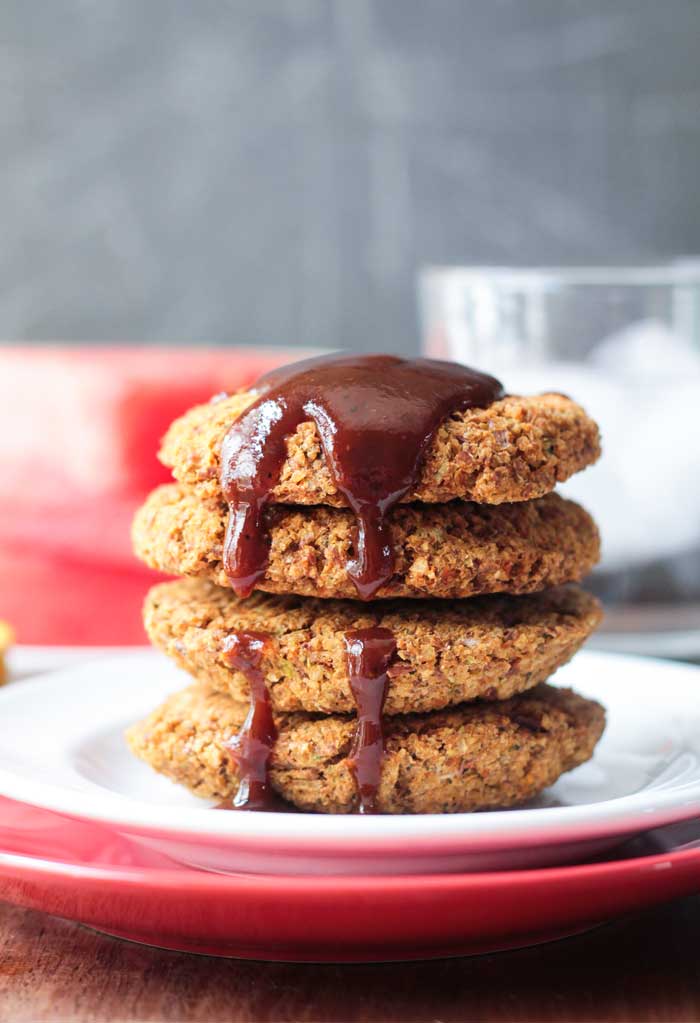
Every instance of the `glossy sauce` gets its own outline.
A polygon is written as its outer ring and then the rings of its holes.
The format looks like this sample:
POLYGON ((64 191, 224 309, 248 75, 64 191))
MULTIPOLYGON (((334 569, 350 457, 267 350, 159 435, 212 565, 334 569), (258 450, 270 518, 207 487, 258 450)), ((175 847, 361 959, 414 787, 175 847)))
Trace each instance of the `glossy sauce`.
POLYGON ((388 670, 396 654, 396 643, 393 633, 386 628, 375 627, 346 632, 344 637, 349 681, 357 709, 357 723, 349 759, 357 784, 361 814, 377 813, 377 799, 384 753, 384 740, 382 724, 382 713, 388 687, 388 670))
POLYGON ((241 810, 280 810, 278 798, 270 786, 268 774, 269 762, 277 735, 272 713, 271 703, 261 665, 265 647, 269 639, 266 633, 240 631, 230 633, 225 640, 223 651, 226 659, 230 666, 244 675, 250 686, 250 709, 245 722, 239 733, 228 742, 227 747, 236 765, 240 780, 238 790, 232 802, 222 803, 222 808, 241 810))
POLYGON ((233 589, 239 596, 248 596, 266 571, 270 543, 263 513, 277 483, 286 457, 286 440, 303 421, 314 421, 333 483, 355 513, 358 528, 355 554, 347 566, 359 598, 369 601, 394 573, 394 555, 387 516, 397 503, 416 486, 426 449, 440 424, 455 411, 486 406, 504 394, 496 379, 457 364, 423 359, 407 360, 387 355, 327 356, 303 361, 271 371, 260 379, 254 391, 258 399, 234 423, 224 440, 221 453, 221 487, 230 510, 224 549, 224 566, 233 589))

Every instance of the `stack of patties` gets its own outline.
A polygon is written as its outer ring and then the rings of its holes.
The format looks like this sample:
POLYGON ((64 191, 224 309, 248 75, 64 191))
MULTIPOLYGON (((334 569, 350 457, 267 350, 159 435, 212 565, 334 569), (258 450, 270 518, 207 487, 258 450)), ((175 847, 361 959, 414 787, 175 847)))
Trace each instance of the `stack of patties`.
POLYGON ((556 393, 527 398, 503 396, 497 381, 455 365, 369 356, 314 360, 267 375, 252 392, 219 397, 192 410, 171 426, 159 455, 178 481, 153 491, 133 525, 136 552, 151 567, 188 578, 155 586, 145 602, 145 625, 152 642, 192 675, 196 683, 171 697, 127 735, 134 754, 196 794, 241 809, 274 809, 278 797, 295 809, 324 813, 443 813, 511 806, 525 802, 591 756, 605 723, 599 704, 545 683, 575 653, 601 620, 597 601, 575 585, 599 559, 596 524, 580 506, 553 493, 555 485, 594 462, 599 454, 598 428, 573 401, 556 393))

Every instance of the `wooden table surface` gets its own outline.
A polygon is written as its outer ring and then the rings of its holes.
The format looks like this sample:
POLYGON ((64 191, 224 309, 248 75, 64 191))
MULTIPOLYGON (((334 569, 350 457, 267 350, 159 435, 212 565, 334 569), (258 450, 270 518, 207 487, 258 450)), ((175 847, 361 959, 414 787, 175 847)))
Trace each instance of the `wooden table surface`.
POLYGON ((0 903, 0 1019, 1 1023, 137 1021, 261 1021, 283 1023, 287 1021, 441 1023, 476 1020, 515 1023, 522 1021, 700 1021, 700 896, 679 901, 634 918, 615 922, 576 938, 505 954, 422 963, 357 966, 290 965, 215 959, 161 951, 110 939, 76 925, 0 903))

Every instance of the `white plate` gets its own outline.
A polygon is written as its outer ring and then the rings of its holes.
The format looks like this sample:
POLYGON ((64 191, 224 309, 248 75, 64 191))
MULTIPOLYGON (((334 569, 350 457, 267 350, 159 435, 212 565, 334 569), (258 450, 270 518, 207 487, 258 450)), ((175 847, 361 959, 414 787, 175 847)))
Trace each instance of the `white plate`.
MULTIPOLYGON (((34 645, 17 645, 10 648, 6 660, 9 676, 12 681, 33 677, 61 668, 122 653, 125 647, 105 647, 34 645)), ((142 650, 150 650, 145 645, 142 650)))
POLYGON ((82 819, 101 821, 182 861, 209 870, 308 873, 409 873, 541 866, 577 860, 608 848, 635 833, 700 814, 700 669, 689 666, 585 651, 557 674, 556 680, 606 704, 609 726, 592 762, 567 775, 528 808, 477 814, 361 817, 210 812, 207 805, 161 777, 131 756, 123 739, 124 728, 153 709, 168 693, 188 683, 188 678, 155 652, 141 650, 72 666, 34 680, 17 682, 0 691, 0 794, 82 819))

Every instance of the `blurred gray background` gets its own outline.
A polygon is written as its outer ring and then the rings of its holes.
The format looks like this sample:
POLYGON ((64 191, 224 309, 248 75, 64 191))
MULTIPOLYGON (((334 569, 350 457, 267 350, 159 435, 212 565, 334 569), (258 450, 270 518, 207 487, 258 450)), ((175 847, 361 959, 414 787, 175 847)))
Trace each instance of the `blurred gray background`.
POLYGON ((0 10, 0 138, 0 336, 7 339, 127 340, 310 345, 411 351, 418 346, 413 279, 420 264, 452 262, 570 262, 642 259, 700 251, 699 159, 700 155, 700 2, 694 0, 286 0, 4 0, 0 10))

